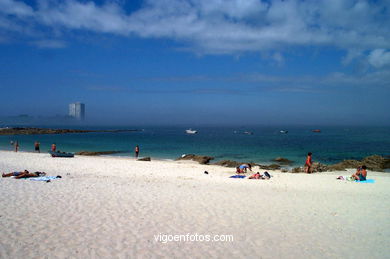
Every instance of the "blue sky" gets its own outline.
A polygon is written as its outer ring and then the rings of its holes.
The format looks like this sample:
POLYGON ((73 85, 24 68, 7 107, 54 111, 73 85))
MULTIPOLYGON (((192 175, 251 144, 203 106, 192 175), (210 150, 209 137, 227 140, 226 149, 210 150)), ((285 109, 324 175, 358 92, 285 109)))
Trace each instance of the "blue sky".
POLYGON ((1 105, 0 116, 24 114, 49 116, 67 113, 68 104, 77 101, 85 102, 89 122, 123 124, 238 124, 362 124, 379 125, 390 124, 390 1, 321 0, 311 1, 210 0, 62 1, 51 0, 29 1, 0 0, 0 83, 1 105))

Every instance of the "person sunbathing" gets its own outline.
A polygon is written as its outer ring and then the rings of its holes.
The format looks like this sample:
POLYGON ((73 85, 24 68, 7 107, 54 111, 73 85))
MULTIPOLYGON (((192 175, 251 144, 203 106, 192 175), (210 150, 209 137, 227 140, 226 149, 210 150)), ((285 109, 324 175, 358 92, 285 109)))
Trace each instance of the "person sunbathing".
POLYGON ((356 172, 350 177, 352 177, 356 180, 361 181, 365 181, 367 176, 367 170, 366 170, 367 168, 364 164, 363 166, 358 168, 356 172))
POLYGON ((271 176, 270 176, 268 172, 265 172, 264 175, 262 175, 258 172, 254 174, 247 179, 262 179, 266 180, 270 179, 271 176))
POLYGON ((16 177, 24 174, 28 174, 30 172, 27 170, 26 170, 19 172, 3 173, 2 172, 2 177, 9 177, 14 176, 16 177))
POLYGON ((14 176, 15 179, 26 178, 37 177, 46 175, 46 173, 44 172, 35 172, 31 173, 27 170, 22 171, 24 172, 12 172, 7 174, 3 173, 2 176, 3 177, 9 177, 14 176))

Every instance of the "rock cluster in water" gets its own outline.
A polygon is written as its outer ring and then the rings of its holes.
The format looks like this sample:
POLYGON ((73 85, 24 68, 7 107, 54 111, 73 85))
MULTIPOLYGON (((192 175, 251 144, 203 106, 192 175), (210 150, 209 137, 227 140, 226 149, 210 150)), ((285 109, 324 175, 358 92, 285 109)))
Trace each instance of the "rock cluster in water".
POLYGON ((208 164, 212 159, 213 161, 214 157, 206 156, 197 155, 191 154, 185 154, 175 160, 189 160, 196 161, 201 164, 208 164))
MULTIPOLYGON (((348 168, 356 168, 363 165, 366 165, 368 170, 382 172, 384 171, 384 169, 390 168, 390 156, 384 157, 377 155, 373 155, 364 158, 361 160, 345 160, 339 163, 335 164, 328 165, 317 162, 313 162, 313 172, 340 171, 344 170, 348 168)), ((289 165, 294 162, 285 158, 279 157, 272 160, 279 164, 263 165, 249 162, 241 162, 230 160, 221 160, 212 164, 226 167, 235 168, 245 163, 254 166, 259 166, 260 169, 269 170, 282 170, 283 172, 287 172, 287 168, 282 168, 282 165, 289 165)), ((176 160, 191 160, 199 162, 201 164, 209 164, 210 160, 214 159, 214 157, 194 155, 195 154, 187 154, 189 155, 184 155, 176 160)), ((291 170, 292 173, 300 173, 304 172, 304 167, 296 167, 291 170)))
POLYGON ((24 127, 15 127, 11 128, 1 128, 0 131, 0 135, 25 135, 46 134, 59 134, 78 133, 82 133, 101 132, 121 132, 138 131, 140 130, 135 129, 131 129, 109 130, 91 130, 69 129, 56 129, 44 128, 24 127))
POLYGON ((122 153, 122 151, 79 151, 81 152, 76 152, 75 155, 92 156, 106 155, 113 154, 122 153))

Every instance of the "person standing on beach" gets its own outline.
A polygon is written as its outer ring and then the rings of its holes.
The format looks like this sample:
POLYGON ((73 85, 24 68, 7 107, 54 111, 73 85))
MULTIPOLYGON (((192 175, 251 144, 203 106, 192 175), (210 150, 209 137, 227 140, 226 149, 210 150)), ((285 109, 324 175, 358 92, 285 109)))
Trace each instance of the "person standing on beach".
POLYGON ((307 173, 311 173, 313 172, 312 165, 312 154, 313 153, 309 152, 306 159, 305 166, 305 172, 307 173))
POLYGON ((136 145, 135 150, 135 158, 138 159, 139 153, 140 148, 138 147, 140 146, 136 145))
POLYGON ((35 141, 34 145, 35 151, 38 151, 36 152, 40 153, 40 143, 37 141, 35 141))
POLYGON ((56 152, 56 145, 54 142, 51 147, 51 151, 54 152, 56 152))
POLYGON ((17 140, 15 143, 15 152, 18 152, 19 146, 19 144, 17 140))

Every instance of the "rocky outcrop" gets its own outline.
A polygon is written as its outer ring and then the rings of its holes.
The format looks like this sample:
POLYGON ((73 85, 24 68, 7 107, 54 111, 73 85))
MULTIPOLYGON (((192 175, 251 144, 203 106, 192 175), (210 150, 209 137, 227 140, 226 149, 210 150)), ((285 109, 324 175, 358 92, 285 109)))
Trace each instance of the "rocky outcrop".
POLYGON ((240 162, 229 160, 223 160, 219 161, 213 164, 216 165, 227 167, 235 168, 241 165, 242 164, 244 163, 240 162))
POLYGON ((113 154, 122 153, 122 151, 79 151, 81 152, 76 152, 75 155, 92 156, 106 155, 113 154))
POLYGON ((145 158, 140 158, 136 160, 138 161, 151 161, 151 158, 149 157, 143 157, 145 158))
POLYGON ((21 127, 14 127, 12 128, 4 128, 0 129, 0 135, 25 135, 46 134, 61 134, 76 133, 80 133, 101 132, 121 132, 136 131, 140 131, 136 129, 113 130, 91 130, 69 129, 57 129, 43 128, 21 127))
POLYGON ((374 155, 363 158, 362 160, 345 160, 339 163, 327 166, 329 171, 344 170, 348 168, 356 168, 363 165, 366 165, 368 170, 383 172, 384 170, 385 169, 390 168, 390 159, 388 158, 377 155, 374 155))
POLYGON ((286 158, 280 157, 278 157, 276 158, 270 161, 272 161, 282 165, 290 165, 294 163, 294 161, 292 161, 286 158))
MULTIPOLYGON (((390 168, 390 158, 377 155, 374 155, 363 158, 362 160, 345 160, 336 164, 328 165, 323 164, 319 163, 313 163, 313 172, 337 171, 343 171, 347 169, 355 169, 363 165, 366 165, 367 169, 372 171, 383 172, 385 169, 390 168)), ((299 167, 291 169, 293 173, 304 172, 304 167, 299 167)))
POLYGON ((201 164, 208 164, 212 159, 213 161, 214 157, 206 156, 197 155, 191 154, 185 154, 175 160, 189 160, 196 161, 201 164))
POLYGON ((269 170, 277 170, 281 169, 281 166, 277 164, 265 165, 259 165, 261 164, 258 165, 260 169, 269 170))

